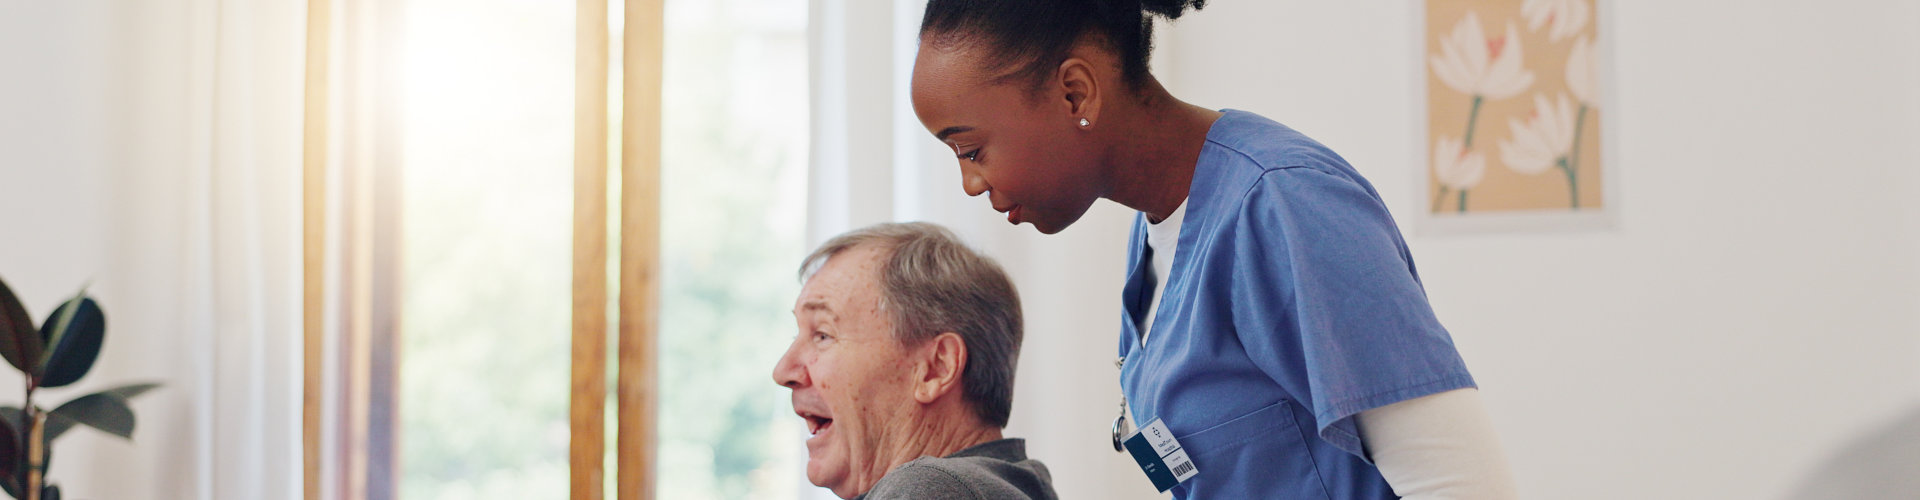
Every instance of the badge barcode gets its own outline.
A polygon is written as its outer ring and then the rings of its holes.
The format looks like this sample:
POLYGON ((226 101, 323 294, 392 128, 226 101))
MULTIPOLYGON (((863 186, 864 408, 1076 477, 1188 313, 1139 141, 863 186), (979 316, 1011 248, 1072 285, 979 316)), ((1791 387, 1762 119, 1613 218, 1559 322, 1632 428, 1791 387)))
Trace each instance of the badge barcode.
POLYGON ((1193 470, 1195 466, 1190 462, 1185 462, 1173 467, 1171 471, 1176 477, 1183 475, 1193 470))

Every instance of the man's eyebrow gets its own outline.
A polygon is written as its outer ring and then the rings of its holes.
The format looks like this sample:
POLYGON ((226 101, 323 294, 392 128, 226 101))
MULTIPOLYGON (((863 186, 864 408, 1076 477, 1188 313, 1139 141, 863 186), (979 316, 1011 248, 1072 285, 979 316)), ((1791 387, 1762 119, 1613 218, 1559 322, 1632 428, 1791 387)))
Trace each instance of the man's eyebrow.
POLYGON ((935 134, 936 138, 937 139, 944 142, 950 135, 974 130, 974 128, 969 126, 952 126, 941 130, 935 134))
POLYGON ((814 299, 802 303, 798 310, 811 312, 816 311, 832 313, 832 309, 826 301, 818 299, 814 299))

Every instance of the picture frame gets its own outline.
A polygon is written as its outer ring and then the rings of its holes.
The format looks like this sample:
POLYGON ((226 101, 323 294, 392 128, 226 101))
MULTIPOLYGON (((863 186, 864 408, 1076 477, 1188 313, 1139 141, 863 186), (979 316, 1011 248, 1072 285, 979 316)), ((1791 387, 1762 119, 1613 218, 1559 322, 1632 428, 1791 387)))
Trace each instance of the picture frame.
POLYGON ((1611 0, 1408 0, 1411 4, 1413 89, 1412 166, 1415 234, 1426 236, 1458 234, 1610 230, 1618 226, 1622 197, 1612 36, 1611 0), (1584 15, 1571 10, 1585 6, 1584 15))

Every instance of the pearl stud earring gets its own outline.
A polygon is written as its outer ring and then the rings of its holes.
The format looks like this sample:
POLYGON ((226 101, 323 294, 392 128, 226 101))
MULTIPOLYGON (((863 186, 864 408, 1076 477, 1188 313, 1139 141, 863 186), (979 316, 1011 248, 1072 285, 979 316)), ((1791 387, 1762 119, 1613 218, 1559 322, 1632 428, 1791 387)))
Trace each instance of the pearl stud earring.
POLYGON ((1078 123, 1082 127, 1086 127, 1090 126, 1090 121, 1085 118, 1081 118, 1078 123))

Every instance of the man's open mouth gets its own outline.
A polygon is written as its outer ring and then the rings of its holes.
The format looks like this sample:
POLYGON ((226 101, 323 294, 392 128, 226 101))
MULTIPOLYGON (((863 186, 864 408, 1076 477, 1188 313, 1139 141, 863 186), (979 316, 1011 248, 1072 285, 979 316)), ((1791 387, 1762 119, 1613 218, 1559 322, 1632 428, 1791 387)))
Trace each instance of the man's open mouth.
POLYGON ((809 428, 810 435, 817 436, 832 426, 833 419, 817 415, 805 413, 800 413, 800 416, 806 420, 809 428))

